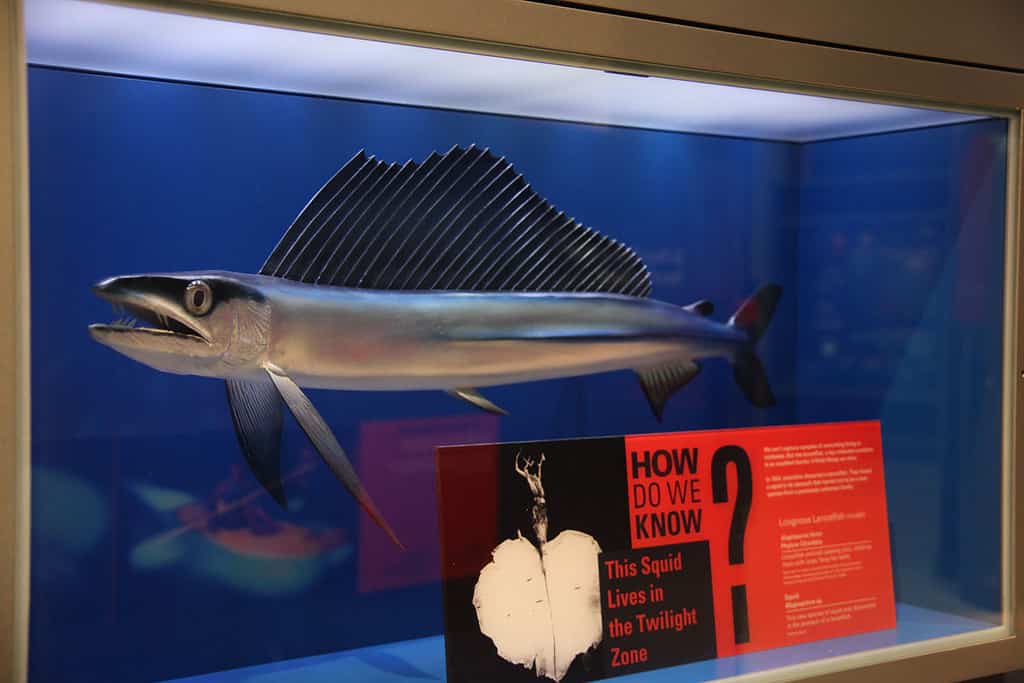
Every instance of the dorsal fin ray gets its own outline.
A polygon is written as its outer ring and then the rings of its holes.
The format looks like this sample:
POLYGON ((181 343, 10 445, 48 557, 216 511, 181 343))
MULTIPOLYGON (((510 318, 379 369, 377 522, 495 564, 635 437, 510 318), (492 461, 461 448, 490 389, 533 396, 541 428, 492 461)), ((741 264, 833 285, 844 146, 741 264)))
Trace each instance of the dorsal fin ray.
POLYGON ((308 202, 265 261, 260 270, 261 274, 278 275, 281 263, 290 257, 297 243, 301 243, 308 226, 320 216, 326 206, 339 199, 341 189, 363 166, 368 159, 362 149, 329 180, 321 188, 308 202))
POLYGON ((382 193, 373 207, 368 207, 367 212, 373 211, 362 223, 360 230, 353 230, 348 241, 339 241, 328 263, 324 268, 320 276, 332 281, 336 278, 338 273, 353 267, 355 260, 366 251, 376 234, 372 227, 387 212, 392 211, 395 203, 399 200, 402 189, 406 187, 418 166, 410 161, 402 166, 393 180, 394 187, 392 192, 382 193))
POLYGON ((434 203, 438 193, 450 184, 452 175, 464 155, 449 153, 438 157, 437 161, 427 172, 423 173, 407 198, 402 200, 392 220, 377 227, 387 234, 374 261, 359 280, 362 287, 386 289, 399 268, 408 266, 407 258, 410 241, 415 246, 417 235, 413 229, 422 222, 423 215, 434 203))
POLYGON ((432 279, 425 287, 431 289, 443 289, 442 284, 452 288, 453 278, 469 261, 468 256, 475 247, 474 238, 482 234, 486 234, 486 230, 480 230, 479 225, 489 226, 495 215, 501 212, 527 188, 525 182, 509 167, 497 180, 490 193, 481 198, 485 201, 473 207, 472 212, 467 214, 467 218, 447 243, 443 245, 431 275, 432 279), (470 230, 471 226, 476 231, 476 235, 470 230))
POLYGON ((601 292, 647 297, 651 288, 647 267, 631 248, 579 223, 541 197, 507 160, 479 147, 454 147, 443 155, 432 154, 420 164, 410 161, 400 165, 377 160, 360 151, 318 191, 294 221, 261 268, 261 273, 313 284, 400 290, 526 291, 601 292))
POLYGON ((444 248, 450 237, 449 233, 463 218, 467 210, 472 209, 489 196, 493 185, 500 177, 504 169, 499 160, 487 160, 486 155, 482 155, 477 163, 479 173, 474 173, 469 168, 464 175, 472 173, 472 185, 446 205, 443 214, 437 217, 431 230, 414 249, 410 255, 410 260, 414 265, 408 276, 409 289, 422 289, 422 280, 432 272, 440 254, 444 253, 444 248))
POLYGON ((427 233, 434 228, 437 215, 449 202, 458 200, 460 196, 459 190, 464 179, 482 157, 479 150, 472 146, 466 150, 455 148, 442 157, 436 177, 422 197, 395 228, 396 234, 400 236, 396 248, 390 254, 381 271, 382 276, 378 280, 380 288, 400 290, 406 288, 405 281, 411 269, 417 265, 414 256, 417 249, 427 238, 427 233))
POLYGON ((351 201, 346 202, 344 210, 340 209, 329 216, 322 226, 317 244, 311 243, 303 258, 290 269, 288 276, 304 282, 319 282, 323 272, 334 252, 335 247, 347 240, 360 226, 361 221, 382 193, 386 192, 398 170, 394 165, 378 164, 353 193, 351 201))

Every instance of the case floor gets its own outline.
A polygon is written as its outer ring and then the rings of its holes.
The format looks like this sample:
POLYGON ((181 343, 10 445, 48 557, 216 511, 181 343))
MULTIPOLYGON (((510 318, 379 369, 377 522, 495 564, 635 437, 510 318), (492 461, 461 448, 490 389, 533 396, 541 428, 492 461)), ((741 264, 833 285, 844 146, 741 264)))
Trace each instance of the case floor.
MULTIPOLYGON (((893 629, 726 658, 710 660, 607 680, 625 680, 647 683, 694 683, 876 649, 992 628, 990 623, 905 604, 897 603, 897 627, 893 629)), ((390 643, 348 651, 177 679, 165 683, 310 683, 353 680, 365 683, 395 683, 413 680, 446 681, 443 636, 428 638, 390 643)))

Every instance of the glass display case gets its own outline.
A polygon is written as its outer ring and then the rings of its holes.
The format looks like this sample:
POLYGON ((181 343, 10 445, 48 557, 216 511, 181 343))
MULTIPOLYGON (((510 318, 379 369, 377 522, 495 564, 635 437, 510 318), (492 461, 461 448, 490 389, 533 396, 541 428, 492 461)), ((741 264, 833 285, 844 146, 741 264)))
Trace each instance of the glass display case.
MULTIPOLYGON (((1021 663, 1016 651, 1018 348, 1020 115, 979 79, 936 97, 933 64, 875 73, 872 88, 858 65, 845 83, 786 72, 789 55, 755 73, 725 42, 717 67, 694 29, 526 3, 460 19, 462 3, 439 3, 431 17, 409 10, 199 5, 177 7, 29 0, 24 4, 27 198, 21 256, 6 255, 20 279, 20 465, 22 613, 23 672, 27 681, 484 680, 450 659, 472 656, 453 647, 452 568, 465 526, 514 500, 443 476, 447 445, 539 442, 767 427, 877 423, 879 470, 880 560, 829 578, 855 583, 876 572, 893 622, 774 646, 719 648, 716 655, 634 674, 637 681, 699 681, 751 674, 767 680, 866 674, 980 675, 1021 663), (551 47, 558 35, 581 36, 562 51, 551 47)), ((584 681, 617 674, 585 649, 552 679, 584 681)), ((597 509, 610 506, 596 463, 574 479, 597 509)), ((539 656, 519 665, 512 661, 495 680, 544 680, 539 656)), ((549 482, 552 539, 564 505, 549 482)), ((803 611, 793 580, 778 604, 803 611)), ((487 658, 507 651, 495 637, 487 658)), ((750 610, 775 609, 751 596, 750 610)))

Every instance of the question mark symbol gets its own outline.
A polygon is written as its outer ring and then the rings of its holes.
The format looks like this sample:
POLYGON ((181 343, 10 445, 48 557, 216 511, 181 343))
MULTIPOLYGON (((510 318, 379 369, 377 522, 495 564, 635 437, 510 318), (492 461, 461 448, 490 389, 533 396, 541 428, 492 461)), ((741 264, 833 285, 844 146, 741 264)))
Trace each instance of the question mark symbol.
MULTIPOLYGON (((728 503, 727 467, 730 463, 735 466, 737 477, 736 500, 731 521, 728 546, 729 565, 744 564, 744 538, 752 500, 752 472, 749 457, 741 447, 729 444, 718 449, 712 457, 711 476, 714 503, 728 503)), ((750 640, 746 585, 740 584, 731 587, 733 613, 734 639, 736 644, 746 643, 750 640)))

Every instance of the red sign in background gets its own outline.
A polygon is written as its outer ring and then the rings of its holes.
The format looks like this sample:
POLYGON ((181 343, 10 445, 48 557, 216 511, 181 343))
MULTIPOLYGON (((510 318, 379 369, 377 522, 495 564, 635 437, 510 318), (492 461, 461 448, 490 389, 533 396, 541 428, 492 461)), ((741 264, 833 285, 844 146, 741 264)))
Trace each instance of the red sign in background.
POLYGON ((473 415, 365 422, 361 425, 359 447, 359 472, 367 490, 373 491, 377 505, 405 546, 405 552, 397 552, 390 538, 381 531, 368 515, 360 515, 358 566, 358 590, 362 592, 399 589, 436 581, 440 573, 437 520, 436 475, 429 453, 440 443, 496 440, 499 432, 498 418, 491 415, 473 415))
POLYGON ((636 549, 709 540, 718 657, 894 627, 895 619, 880 428, 878 421, 676 433, 625 437, 625 450, 632 547, 636 549))

